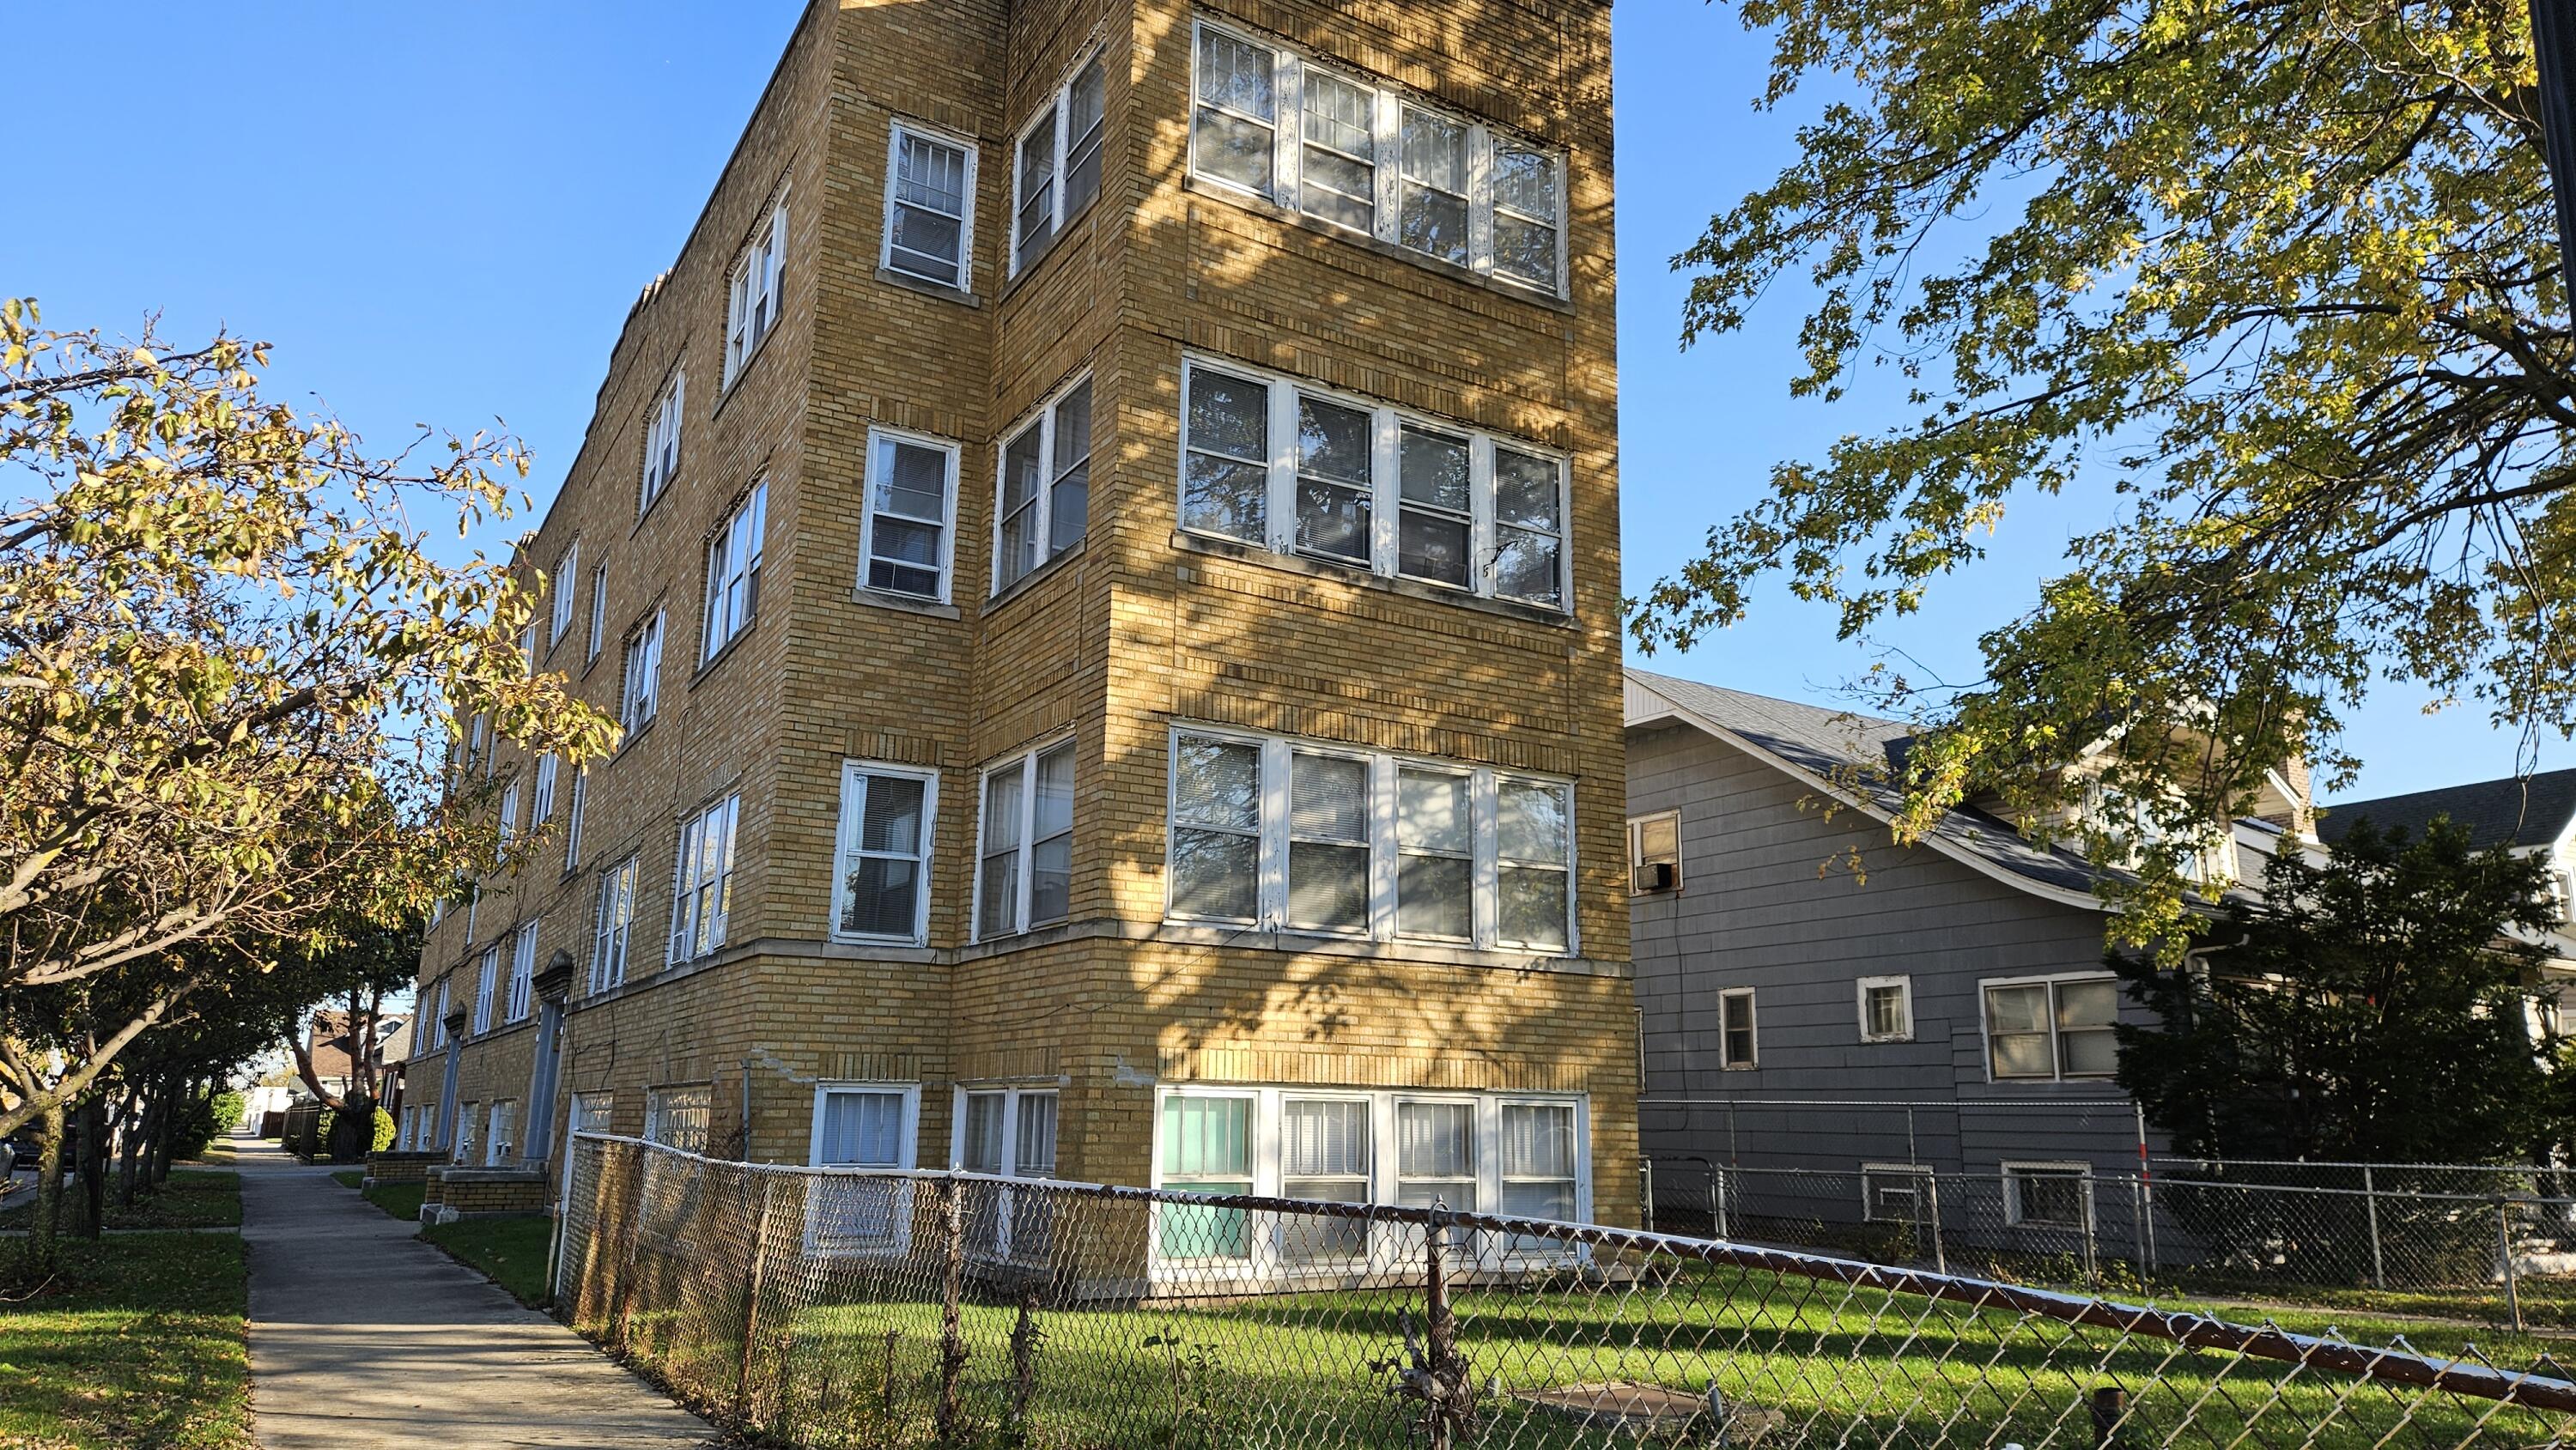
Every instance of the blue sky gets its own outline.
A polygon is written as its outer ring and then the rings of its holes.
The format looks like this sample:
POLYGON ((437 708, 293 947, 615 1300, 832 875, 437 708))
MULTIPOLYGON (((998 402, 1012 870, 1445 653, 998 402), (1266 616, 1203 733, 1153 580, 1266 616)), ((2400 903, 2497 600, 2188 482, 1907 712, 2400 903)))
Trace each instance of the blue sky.
MULTIPOLYGON (((0 294, 41 297, 51 324, 131 331, 156 308, 174 341, 223 325, 276 344, 269 386, 281 398, 325 403, 382 446, 424 420, 464 432, 500 420, 533 446, 539 508, 577 449, 610 347, 638 289, 674 257, 801 9, 801 0, 562 0, 399 7, 239 2, 218 7, 70 5, 23 6, 9 24, 24 144, 12 156, 25 209, 0 244, 0 294)), ((1664 266, 1719 208, 1775 173, 1789 151, 1792 118, 1754 113, 1768 51, 1725 10, 1683 0, 1627 0, 1615 10, 1620 201, 1623 500, 1627 587, 1635 593, 1684 559, 1710 523, 1757 494, 1775 460, 1818 455, 1836 436, 1894 422, 1892 389, 1865 384, 1836 406, 1787 397, 1802 295, 1782 288, 1744 333, 1678 350, 1682 280, 1664 266)), ((1972 677, 1975 635, 2024 607, 2070 534, 2108 519, 2106 494, 2058 500, 2008 518, 1987 565, 1937 591, 1929 607, 1882 639, 1941 676, 1972 677)), ((1765 693, 1830 701, 1878 655, 1833 639, 1833 617, 1773 586, 1748 624, 1648 667, 1765 693)), ((2421 692, 2384 687, 2351 731, 2369 794, 2510 774, 2516 744, 2468 707, 2427 719, 2421 692)))

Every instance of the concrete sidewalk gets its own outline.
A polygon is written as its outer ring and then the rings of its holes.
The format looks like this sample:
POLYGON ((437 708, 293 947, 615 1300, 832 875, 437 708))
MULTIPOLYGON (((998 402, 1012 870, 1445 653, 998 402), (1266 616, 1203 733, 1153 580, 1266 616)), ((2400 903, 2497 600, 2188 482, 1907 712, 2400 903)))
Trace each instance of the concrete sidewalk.
POLYGON ((416 1237, 416 1226, 397 1220, 270 1143, 237 1138, 250 1269, 250 1347, 257 1440, 263 1450, 409 1450, 418 1447, 580 1446, 600 1450, 662 1450, 723 1444, 717 1433, 555 1321, 521 1307, 503 1291, 416 1237))

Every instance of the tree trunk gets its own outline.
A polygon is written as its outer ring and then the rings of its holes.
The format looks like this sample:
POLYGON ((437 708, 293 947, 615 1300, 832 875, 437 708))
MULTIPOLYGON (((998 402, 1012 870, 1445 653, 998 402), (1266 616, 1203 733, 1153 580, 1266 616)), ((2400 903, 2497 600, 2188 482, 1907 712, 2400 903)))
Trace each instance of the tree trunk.
POLYGON ((58 1102, 49 1104, 38 1113, 42 1143, 38 1183, 38 1195, 27 1248, 31 1276, 50 1273, 57 1260, 56 1234, 61 1204, 63 1141, 67 1125, 64 1111, 58 1102))
POLYGON ((145 1099, 140 1087, 128 1089, 119 1114, 119 1202, 130 1208, 134 1201, 137 1160, 142 1140, 141 1130, 145 1099))
POLYGON ((80 1189, 81 1209, 79 1230, 83 1237, 96 1240, 104 1231, 106 1147, 106 1112, 102 1095, 94 1093, 84 1101, 80 1113, 80 1130, 77 1172, 80 1189))

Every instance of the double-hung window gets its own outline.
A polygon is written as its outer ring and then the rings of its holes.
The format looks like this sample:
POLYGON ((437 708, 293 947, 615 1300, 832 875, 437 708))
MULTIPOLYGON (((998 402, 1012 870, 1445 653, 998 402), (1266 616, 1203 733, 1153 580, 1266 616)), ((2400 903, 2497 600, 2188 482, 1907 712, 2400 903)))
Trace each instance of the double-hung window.
POLYGON ((519 822, 520 798, 520 784, 514 779, 502 790, 498 814, 498 837, 500 844, 506 847, 516 834, 519 822))
POLYGON ((585 650, 585 664, 597 661, 604 643, 607 612, 608 565, 603 561, 593 566, 591 573, 591 602, 585 650))
POLYGON ((709 662, 750 624, 757 607, 765 517, 766 482, 756 483, 718 525, 708 544, 706 598, 701 663, 709 662))
MULTIPOLYGON (((919 1091, 914 1085, 828 1082, 817 1086, 809 1161, 816 1167, 892 1172, 913 1168, 919 1091)), ((910 1183, 902 1179, 823 1177, 809 1185, 808 1234, 816 1250, 828 1253, 882 1252, 900 1247, 908 1234, 912 1199, 910 1183)))
POLYGON ((548 581, 551 592, 548 646, 549 651, 560 644, 571 628, 574 616, 575 595, 578 587, 579 542, 575 540, 560 557, 548 581))
POLYGON ((530 819, 532 825, 540 825, 551 819, 555 808, 561 757, 551 751, 539 756, 535 766, 530 819))
POLYGON ((1720 995, 1720 1045, 1721 1067, 1730 1070, 1749 1070, 1758 1066, 1758 1030, 1756 992, 1750 988, 1724 990, 1720 995))
POLYGON ((658 609, 649 620, 628 637, 624 649, 620 720, 629 737, 651 722, 658 713, 658 687, 666 613, 658 609))
POLYGON ((1070 914, 1075 742, 1067 739, 1009 759, 986 771, 983 783, 976 894, 977 939, 985 941, 1066 919, 1070 914))
POLYGON ((639 515, 649 511, 675 477, 680 462, 685 398, 685 373, 675 367, 656 399, 648 418, 639 495, 639 515))
POLYGON ((509 1160, 515 1153, 517 1146, 517 1102, 505 1099, 493 1102, 488 1108, 488 1130, 484 1155, 485 1166, 496 1167, 509 1160))
POLYGON ((565 838, 566 844, 564 871, 569 872, 579 869, 586 802, 587 768, 586 764, 574 768, 566 812, 565 838))
POLYGON ((594 950, 589 975, 589 993, 596 994, 621 985, 627 974, 639 876, 639 858, 631 856, 602 874, 595 914, 594 950))
MULTIPOLYGON (((1167 1190, 1223 1195, 1250 1195, 1254 1186, 1254 1095, 1172 1094, 1163 1099, 1159 1186, 1167 1190)), ((1166 1262, 1243 1259, 1250 1254, 1250 1223, 1242 1210, 1191 1205, 1161 1204, 1159 1214, 1158 1256, 1166 1262)))
POLYGON ((448 978, 442 977, 438 984, 436 998, 436 1008, 431 1018, 430 1046, 432 1050, 442 1050, 447 1047, 449 1040, 449 1029, 448 1020, 450 1000, 448 978))
POLYGON ((685 822, 680 830, 669 957, 671 964, 682 963, 722 947, 726 937, 734 859, 735 832, 741 799, 735 795, 726 797, 685 822))
POLYGON ((473 1010, 470 1036, 481 1036, 491 1029, 500 962, 500 948, 497 944, 483 951, 479 960, 476 995, 473 1010))
POLYGON ((514 1023, 526 1020, 533 1010, 532 992, 539 933, 539 921, 531 920, 519 926, 514 936, 510 974, 508 980, 504 1013, 505 1022, 514 1023))
POLYGON ((1366 399, 1334 393, 1227 361, 1191 359, 1185 363, 1181 519, 1184 530, 1434 585, 1559 610, 1564 610, 1568 468, 1565 458, 1520 442, 1415 416, 1366 399))
POLYGON ((1169 914, 1172 918, 1382 940, 1420 940, 1555 954, 1572 950, 1571 786, 1564 782, 1460 764, 1221 730, 1181 727, 1173 732, 1169 817, 1169 914))
POLYGON ((892 272, 965 291, 971 287, 971 258, 977 151, 971 142, 909 122, 898 122, 891 126, 886 230, 881 264, 892 272))
POLYGON ((1860 1036, 1864 1042, 1896 1042, 1912 1040, 1913 1034, 1910 976, 1862 976, 1857 983, 1860 1036))
POLYGON ((1272 202, 1328 228, 1355 232, 1488 278, 1558 297, 1566 296, 1564 153, 1427 103, 1393 86, 1366 83, 1325 67, 1291 47, 1204 19, 1197 21, 1189 166, 1196 179, 1272 202))
POLYGON ((474 1160, 477 1129, 481 1116, 476 1102, 466 1101, 458 1110, 454 1148, 454 1162, 470 1163, 474 1160))
POLYGON ((1090 204, 1100 189, 1106 75, 1103 57, 1096 51, 1075 67, 1048 103, 1021 132, 1015 146, 1015 167, 1012 269, 1015 274, 1036 258, 1059 231, 1090 204))
POLYGON ((644 1134, 645 1140, 685 1152, 703 1154, 708 1146, 712 1107, 712 1088, 705 1084, 647 1089, 644 1134))
POLYGON ((861 586, 869 591, 947 603, 954 547, 954 516, 960 448, 952 441, 880 428, 871 430, 865 510, 861 586))
POLYGON ((919 945, 926 939, 927 881, 936 789, 936 773, 906 767, 849 761, 843 772, 834 917, 834 935, 844 939, 919 945))
POLYGON ((728 389, 778 324, 783 286, 783 264, 787 237, 788 203, 783 193, 772 206, 765 222, 746 245, 729 276, 728 311, 723 385, 728 389))
POLYGON ((1666 811, 1629 819, 1628 830, 1630 893, 1647 894, 1677 890, 1680 886, 1679 811, 1666 811))
MULTIPOLYGON (((1056 1172, 1058 1095, 1054 1089, 959 1089, 955 1163, 965 1171, 1012 1179, 1051 1179, 1056 1172)), ((967 1240, 969 1252, 1009 1261, 1044 1263, 1053 1242, 1054 1203, 1045 1195, 1004 1186, 977 1201, 967 1240)))
POLYGON ((998 593, 1081 540, 1086 528, 1091 435, 1091 380, 1087 375, 1061 389, 1009 437, 1002 450, 997 495, 993 591, 998 593))
POLYGON ((2109 975, 1982 985, 1990 1072, 1995 1079, 2056 1080, 2113 1077, 2119 1056, 2116 1035, 2118 983, 2109 975))
MULTIPOLYGON (((1279 1143, 1281 1186, 1285 1197, 1345 1203, 1371 1202, 1375 1140, 1373 1104, 1367 1097, 1285 1095, 1280 1106, 1279 1143)), ((1367 1255, 1367 1226, 1364 1220, 1302 1215, 1282 1223, 1282 1256, 1295 1263, 1360 1260, 1367 1255)))

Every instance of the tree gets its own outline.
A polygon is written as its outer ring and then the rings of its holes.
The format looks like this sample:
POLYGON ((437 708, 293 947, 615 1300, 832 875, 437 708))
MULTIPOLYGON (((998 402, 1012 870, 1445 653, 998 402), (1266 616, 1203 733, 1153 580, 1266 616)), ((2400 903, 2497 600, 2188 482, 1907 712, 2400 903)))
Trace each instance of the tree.
POLYGON ((2543 861, 2498 848, 2472 853, 2467 830, 2439 819, 2417 840, 2401 829, 2382 834, 2361 818, 2321 865, 2284 851, 2269 867, 2260 899, 2234 898, 2199 935, 2208 969, 2166 969, 2125 953, 2111 955, 2132 996, 2157 1012, 2157 1027, 2120 1026, 2120 1083, 2184 1152, 2210 1157, 2355 1161, 2537 1161, 2576 1133, 2569 1092, 2550 1064, 2565 1044, 2552 1030, 2538 1034, 2538 933, 2558 925, 2543 861))
POLYGON ((462 532, 510 511, 503 473, 525 474, 525 454, 508 438, 423 435, 392 457, 373 456, 337 421, 306 418, 258 396, 267 348, 220 335, 193 350, 40 329, 32 302, 0 301, 0 456, 20 487, 0 501, 0 1077, 16 1101, 0 1111, 0 1132, 73 1102, 142 1034, 226 1010, 287 952, 323 953, 359 922, 405 926, 496 840, 476 794, 439 790, 445 747, 464 711, 486 714, 498 735, 577 764, 614 740, 614 723, 570 694, 561 676, 536 674, 518 639, 534 597, 501 563, 442 563, 417 520, 445 520, 462 532))
POLYGON ((1952 804, 1991 791, 2025 821, 2057 819, 2094 788, 2147 830, 2115 830, 2094 849, 2139 865, 2112 888, 2118 939, 2178 950, 2190 856, 2279 766, 2303 753, 2329 785, 2349 779, 2339 723, 2379 680, 2448 703, 2464 697, 2529 730, 2576 731, 2576 503, 2566 441, 2576 425, 2576 353, 2537 116, 2525 0, 1926 0, 1743 0, 1744 21, 1776 36, 1766 108, 1827 75, 1858 88, 1800 130, 1797 161, 1720 217, 1675 264, 1693 271, 1685 341, 1734 330, 1776 278, 1803 268, 1822 290, 1805 324, 1794 395, 1837 399, 1865 364, 1904 378, 1915 421, 1774 468, 1767 496, 1711 529, 1705 553, 1648 591, 1631 618, 1639 646, 1680 645, 1747 617, 1756 580, 1785 571, 1794 595, 1836 606, 1845 639, 1915 609, 1940 578, 1971 566, 2014 500, 2075 489, 2099 499, 2110 524, 2077 539, 2030 611, 1982 636, 1983 677, 1955 685, 1874 671, 1882 707, 1912 711, 1926 728, 1908 760, 1900 835, 1917 839, 1952 804), (2100 745, 2099 782, 2062 767, 2100 745))

